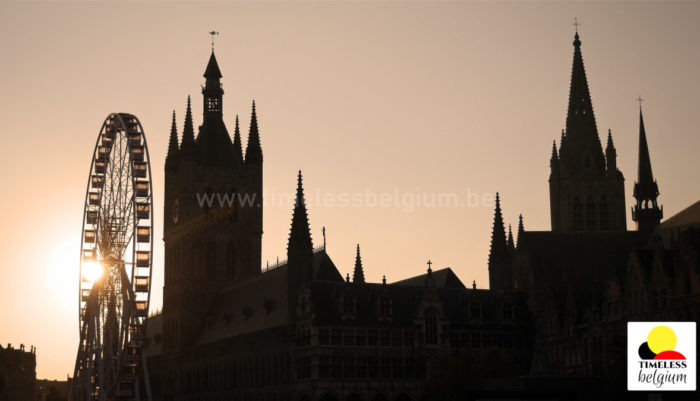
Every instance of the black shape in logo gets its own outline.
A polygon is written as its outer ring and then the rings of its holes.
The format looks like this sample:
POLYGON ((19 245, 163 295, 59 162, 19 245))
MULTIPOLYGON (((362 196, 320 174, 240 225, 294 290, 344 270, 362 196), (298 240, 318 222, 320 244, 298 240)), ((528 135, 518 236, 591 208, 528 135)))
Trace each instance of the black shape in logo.
POLYGON ((656 355, 649 347, 647 342, 643 342, 645 343, 641 344, 638 350, 638 353, 641 359, 646 360, 652 360, 654 359, 656 355))

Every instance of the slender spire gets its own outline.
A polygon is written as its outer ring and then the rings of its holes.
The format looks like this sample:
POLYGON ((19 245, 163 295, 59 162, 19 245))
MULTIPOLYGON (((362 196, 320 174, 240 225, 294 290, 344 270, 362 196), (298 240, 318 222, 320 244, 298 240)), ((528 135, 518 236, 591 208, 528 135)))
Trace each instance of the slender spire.
POLYGON ((365 279, 363 269, 360 253, 360 248, 359 244, 357 244, 355 266, 353 276, 353 282, 358 283, 365 283, 365 279))
POLYGON ((239 126, 239 117, 237 114, 235 117, 235 122, 234 137, 233 144, 234 156, 237 164, 242 165, 243 159, 242 148, 242 144, 239 126))
POLYGON ((523 237, 524 230, 523 217, 521 213, 519 216, 519 220, 517 238, 517 245, 519 246, 521 245, 521 241, 523 237))
POLYGON ((509 223, 508 228, 507 245, 509 250, 513 250, 515 247, 512 230, 511 223, 510 225, 509 223))
POLYGON ((645 130, 642 111, 640 105, 639 124, 639 142, 638 165, 638 179, 637 183, 638 187, 634 189, 636 194, 638 189, 639 191, 638 195, 646 197, 654 197, 659 194, 653 176, 647 140, 645 130))
POLYGON ((257 118, 255 100, 252 104, 252 109, 250 127, 247 146, 246 149, 245 162, 246 164, 253 163, 262 163, 262 153, 257 118))
POLYGON ((495 208, 491 242, 488 265, 489 266, 490 286, 493 289, 502 289, 508 287, 508 278, 505 270, 509 260, 509 255, 506 235, 500 203, 500 197, 498 192, 496 195, 496 204, 495 208))
POLYGON ((165 164, 165 168, 168 169, 175 167, 177 158, 179 151, 178 136, 176 124, 176 115, 175 110, 173 110, 172 117, 171 132, 170 132, 168 148, 165 164))
POLYGON ((299 170, 298 175, 297 189, 294 209, 290 233, 288 248, 288 252, 290 252, 294 246, 301 250, 313 250, 312 241, 309 227, 307 210, 305 203, 301 170, 299 170))
POLYGON ((550 168, 553 170, 557 170, 559 166, 559 158, 556 145, 556 141, 554 140, 553 139, 552 155, 551 153, 550 164, 550 168))
POLYGON ((188 95, 186 112, 181 146, 181 150, 183 154, 194 155, 196 150, 196 146, 194 134, 193 122, 191 108, 191 99, 189 95, 188 95))
POLYGON ((617 172, 616 159, 616 150, 614 146, 611 131, 609 128, 608 133, 606 152, 606 162, 607 168, 609 172, 617 172))
POLYGON ((645 130, 642 111, 640 104, 638 170, 638 176, 637 181, 634 186, 634 196, 637 202, 633 209, 632 217, 637 223, 637 227, 639 231, 648 232, 659 223, 663 215, 663 209, 658 207, 657 200, 659 193, 657 182, 654 180, 652 170, 647 140, 645 130))

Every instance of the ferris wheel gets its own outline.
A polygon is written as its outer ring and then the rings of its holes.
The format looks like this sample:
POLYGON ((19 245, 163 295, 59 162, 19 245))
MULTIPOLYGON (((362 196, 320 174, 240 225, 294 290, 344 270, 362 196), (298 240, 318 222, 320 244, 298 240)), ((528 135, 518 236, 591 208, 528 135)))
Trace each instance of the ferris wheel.
POLYGON ((145 389, 146 399, 150 400, 150 387, 143 349, 145 326, 149 307, 151 283, 153 241, 152 184, 149 156, 143 127, 136 116, 124 113, 113 113, 106 118, 99 133, 93 154, 85 198, 82 228, 78 303, 80 340, 70 395, 70 401, 103 401, 140 399, 140 388, 145 389))

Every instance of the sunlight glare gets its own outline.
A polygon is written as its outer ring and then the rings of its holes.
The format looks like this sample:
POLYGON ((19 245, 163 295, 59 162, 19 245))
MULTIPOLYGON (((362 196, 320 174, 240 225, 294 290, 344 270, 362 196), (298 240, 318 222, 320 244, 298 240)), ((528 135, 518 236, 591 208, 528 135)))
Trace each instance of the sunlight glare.
POLYGON ((102 265, 98 262, 85 262, 82 267, 82 275, 83 279, 87 281, 94 282, 98 280, 103 274, 103 269, 102 265))

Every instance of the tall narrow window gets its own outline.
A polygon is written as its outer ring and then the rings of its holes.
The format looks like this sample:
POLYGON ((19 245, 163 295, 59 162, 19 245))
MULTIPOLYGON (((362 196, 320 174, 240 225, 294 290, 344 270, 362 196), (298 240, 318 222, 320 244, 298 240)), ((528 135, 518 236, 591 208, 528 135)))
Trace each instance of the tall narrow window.
POLYGON ((609 217, 608 204, 606 196, 603 195, 601 199, 600 208, 599 213, 600 211, 600 225, 602 230, 607 230, 609 227, 609 217))
POLYGON ((587 230, 594 230, 596 227, 596 218, 595 205, 591 196, 589 195, 586 202, 586 208, 587 230))
POLYGON ((582 230, 583 226, 582 205, 578 196, 575 196, 573 202, 573 220, 574 230, 582 230))
POLYGON ((425 311, 425 334, 426 344, 433 345, 437 344, 437 317, 436 313, 434 309, 429 309, 425 311))

